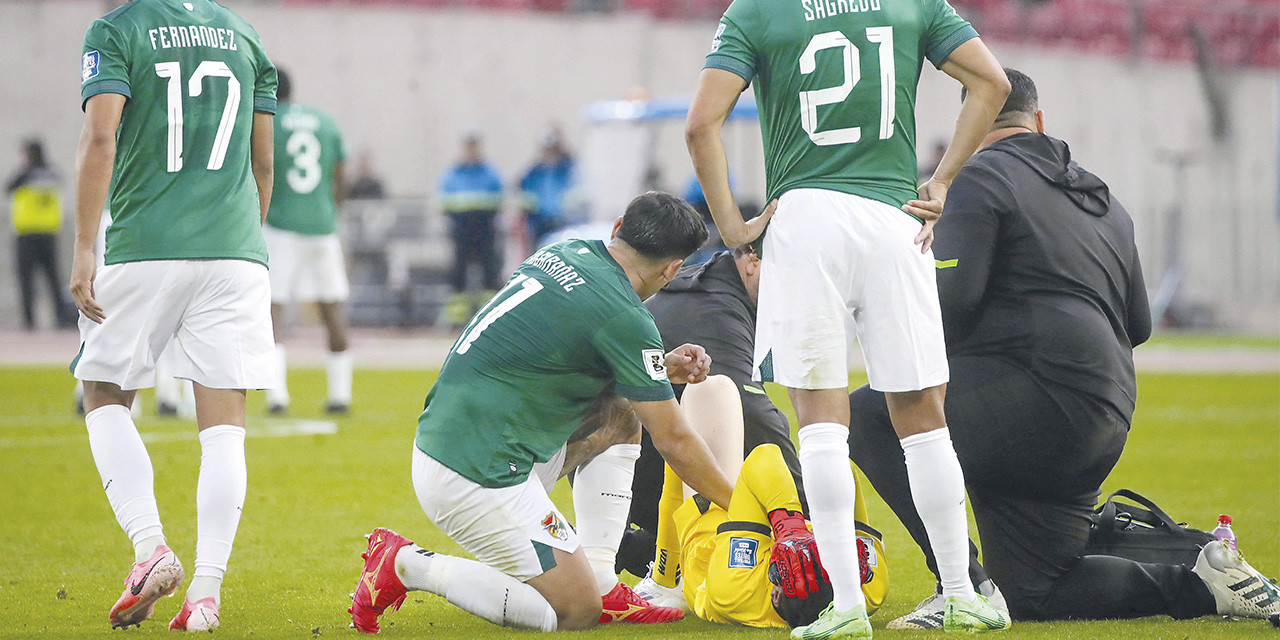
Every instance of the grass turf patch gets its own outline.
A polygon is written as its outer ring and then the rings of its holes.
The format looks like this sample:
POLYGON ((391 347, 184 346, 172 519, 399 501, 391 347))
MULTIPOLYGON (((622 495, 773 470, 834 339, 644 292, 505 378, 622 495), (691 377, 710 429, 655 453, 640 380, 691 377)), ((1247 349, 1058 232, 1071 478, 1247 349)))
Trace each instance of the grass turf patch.
MULTIPOLYGON (((435 372, 361 370, 355 377, 355 402, 351 417, 332 419, 323 414, 324 373, 316 369, 291 373, 292 409, 288 419, 266 418, 262 393, 250 395, 249 492, 223 596, 221 635, 228 637, 358 637, 345 611, 360 570, 363 535, 376 526, 389 526, 427 547, 452 554, 461 550, 429 524, 418 506, 410 482, 410 457, 415 421, 435 372), (336 423, 337 433, 290 435, 300 420, 336 423)), ((117 597, 132 554, 107 504, 84 434, 84 423, 72 413, 71 380, 61 366, 0 369, 0 391, 7 407, 0 421, 0 538, 8 557, 0 566, 0 637, 68 638, 108 636, 107 611, 117 597)), ((1220 512, 1233 514, 1242 549, 1254 566, 1271 575, 1280 574, 1280 375, 1167 375, 1142 375, 1140 405, 1126 453, 1103 489, 1132 488, 1154 499, 1175 517, 1209 529, 1220 512)), ((194 492, 200 456, 193 423, 155 417, 149 393, 144 393, 139 429, 146 435, 156 474, 156 491, 167 538, 190 573, 193 569, 195 534, 194 492)), ((1207 619, 1180 622, 1151 618, 1124 622, 1018 623, 1001 638, 1280 638, 1262 622, 1207 619)), ((886 621, 905 613, 932 590, 933 579, 923 567, 922 556, 878 497, 868 496, 871 524, 884 532, 891 582, 889 601, 873 620, 880 638, 926 638, 937 634, 882 630, 886 621)), ((506 638, 524 633, 497 628, 428 594, 413 593, 402 611, 383 616, 383 637, 506 638)), ((588 632, 599 638, 670 637, 674 638, 785 637, 782 632, 729 628, 692 619, 655 628, 619 625, 588 632)), ((128 637, 163 635, 181 600, 162 600, 152 619, 128 637)), ((552 496, 572 519, 568 487, 562 482, 552 496)), ((769 389, 777 402, 790 410, 779 388, 769 389)))

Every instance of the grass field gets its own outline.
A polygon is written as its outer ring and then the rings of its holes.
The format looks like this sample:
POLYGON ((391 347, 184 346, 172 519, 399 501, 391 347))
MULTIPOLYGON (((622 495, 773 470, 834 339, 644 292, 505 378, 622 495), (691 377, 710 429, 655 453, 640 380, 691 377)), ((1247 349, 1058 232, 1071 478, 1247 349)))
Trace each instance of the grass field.
MULTIPOLYGON (((459 549, 427 522, 416 503, 409 480, 410 447, 415 418, 434 375, 431 371, 358 371, 355 402, 352 417, 335 420, 337 433, 288 436, 290 432, 330 430, 320 413, 323 372, 303 370, 290 376, 295 405, 292 421, 264 418, 262 394, 251 395, 248 452, 250 488, 223 597, 223 636, 265 638, 356 637, 345 610, 359 572, 364 533, 376 526, 389 526, 429 547, 452 553, 459 549)), ((0 637, 148 637, 161 635, 181 604, 177 597, 161 602, 153 619, 140 629, 112 632, 105 621, 132 554, 110 511, 89 451, 82 421, 71 412, 70 379, 62 367, 0 368, 0 542, 6 557, 0 565, 0 637)), ((1280 375, 1195 376, 1162 374, 1140 376, 1141 403, 1125 456, 1103 491, 1127 486, 1153 498, 1173 515, 1207 530, 1221 511, 1234 515, 1241 546, 1252 563, 1267 574, 1280 574, 1280 375)), ((139 428, 146 436, 157 474, 157 495, 169 542, 191 571, 195 540, 194 489, 200 455, 192 423, 149 417, 153 407, 147 395, 139 428)), ((1002 638, 1138 638, 1143 639, 1280 638, 1280 632, 1258 621, 1226 621, 1215 618, 1178 622, 1155 618, 1122 622, 1018 624, 1002 638)), ((918 552, 878 498, 868 500, 873 525, 884 531, 892 583, 889 603, 872 619, 877 628, 911 609, 933 586, 918 552)), ((488 638, 518 635, 462 613, 435 596, 412 593, 403 610, 384 617, 384 637, 488 638)), ((688 620, 658 628, 621 626, 590 631, 591 637, 784 638, 783 632, 737 629, 688 620)), ((924 638, 931 634, 879 630, 878 638, 924 638)), ((554 497, 570 513, 567 488, 562 483, 554 497)))

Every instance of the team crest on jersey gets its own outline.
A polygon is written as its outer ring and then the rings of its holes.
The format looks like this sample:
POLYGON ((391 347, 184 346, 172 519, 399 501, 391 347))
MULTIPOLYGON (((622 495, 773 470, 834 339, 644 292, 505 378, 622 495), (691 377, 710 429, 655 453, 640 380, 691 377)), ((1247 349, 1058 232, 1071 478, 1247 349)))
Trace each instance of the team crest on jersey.
POLYGON ((754 568, 757 564, 758 541, 750 538, 731 537, 730 542, 728 564, 728 568, 754 568))
POLYGON ((654 349, 646 349, 641 352, 642 359, 648 375, 655 381, 660 381, 667 380, 667 375, 665 367, 665 355, 662 350, 654 349))
POLYGON ((84 53, 82 57, 82 83, 99 76, 100 54, 95 50, 84 53))
POLYGON ((567 541, 568 536, 566 527, 564 523, 555 512, 550 512, 541 522, 541 526, 552 536, 562 541, 567 541))

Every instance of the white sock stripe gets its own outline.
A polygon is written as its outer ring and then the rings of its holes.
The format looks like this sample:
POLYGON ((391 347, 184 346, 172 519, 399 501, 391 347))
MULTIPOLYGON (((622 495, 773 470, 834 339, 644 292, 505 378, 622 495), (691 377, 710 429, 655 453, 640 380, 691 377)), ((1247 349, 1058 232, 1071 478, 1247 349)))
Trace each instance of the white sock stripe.
POLYGON ((942 428, 911 435, 900 439, 900 444, 904 450, 910 447, 927 446, 929 443, 945 439, 950 445, 949 428, 944 426, 942 428))

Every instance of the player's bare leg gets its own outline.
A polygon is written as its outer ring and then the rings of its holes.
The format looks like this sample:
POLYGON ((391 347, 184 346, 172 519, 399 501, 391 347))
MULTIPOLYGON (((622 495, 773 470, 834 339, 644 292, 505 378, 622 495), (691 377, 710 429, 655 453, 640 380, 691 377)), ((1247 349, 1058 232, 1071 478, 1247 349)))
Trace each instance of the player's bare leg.
POLYGON ((187 590, 183 608, 170 624, 171 629, 190 630, 212 630, 219 626, 220 589, 227 567, 246 494, 247 478, 244 449, 245 429, 245 390, 210 388, 200 384, 194 384, 197 420, 202 454, 196 494, 197 516, 197 540, 194 576, 187 590))
MULTIPOLYGON (((799 455, 814 533, 823 562, 833 587, 833 611, 857 618, 865 618, 865 599, 862 591, 856 536, 855 500, 857 485, 848 461, 848 422, 850 417, 846 388, 814 389, 788 388, 800 424, 799 437, 799 455)), ((815 628, 824 621, 820 618, 815 628)))
POLYGON ((268 412, 277 415, 286 413, 290 400, 287 383, 287 361, 286 350, 283 343, 286 310, 284 304, 272 302, 271 307, 271 317, 275 344, 274 365, 274 377, 277 385, 266 390, 268 412))
POLYGON ((338 302, 320 302, 316 305, 327 332, 329 353, 327 367, 328 393, 326 403, 326 412, 344 414, 348 412, 351 404, 353 368, 352 358, 347 351, 349 346, 347 334, 347 324, 344 306, 338 302))
POLYGON ((138 624, 150 617, 157 599, 174 593, 183 578, 183 569, 173 552, 166 546, 154 493, 154 474, 150 458, 129 412, 137 393, 108 382, 84 381, 85 418, 91 450, 110 504, 120 525, 134 546, 134 564, 125 579, 123 593, 110 611, 109 620, 114 628, 138 624))

